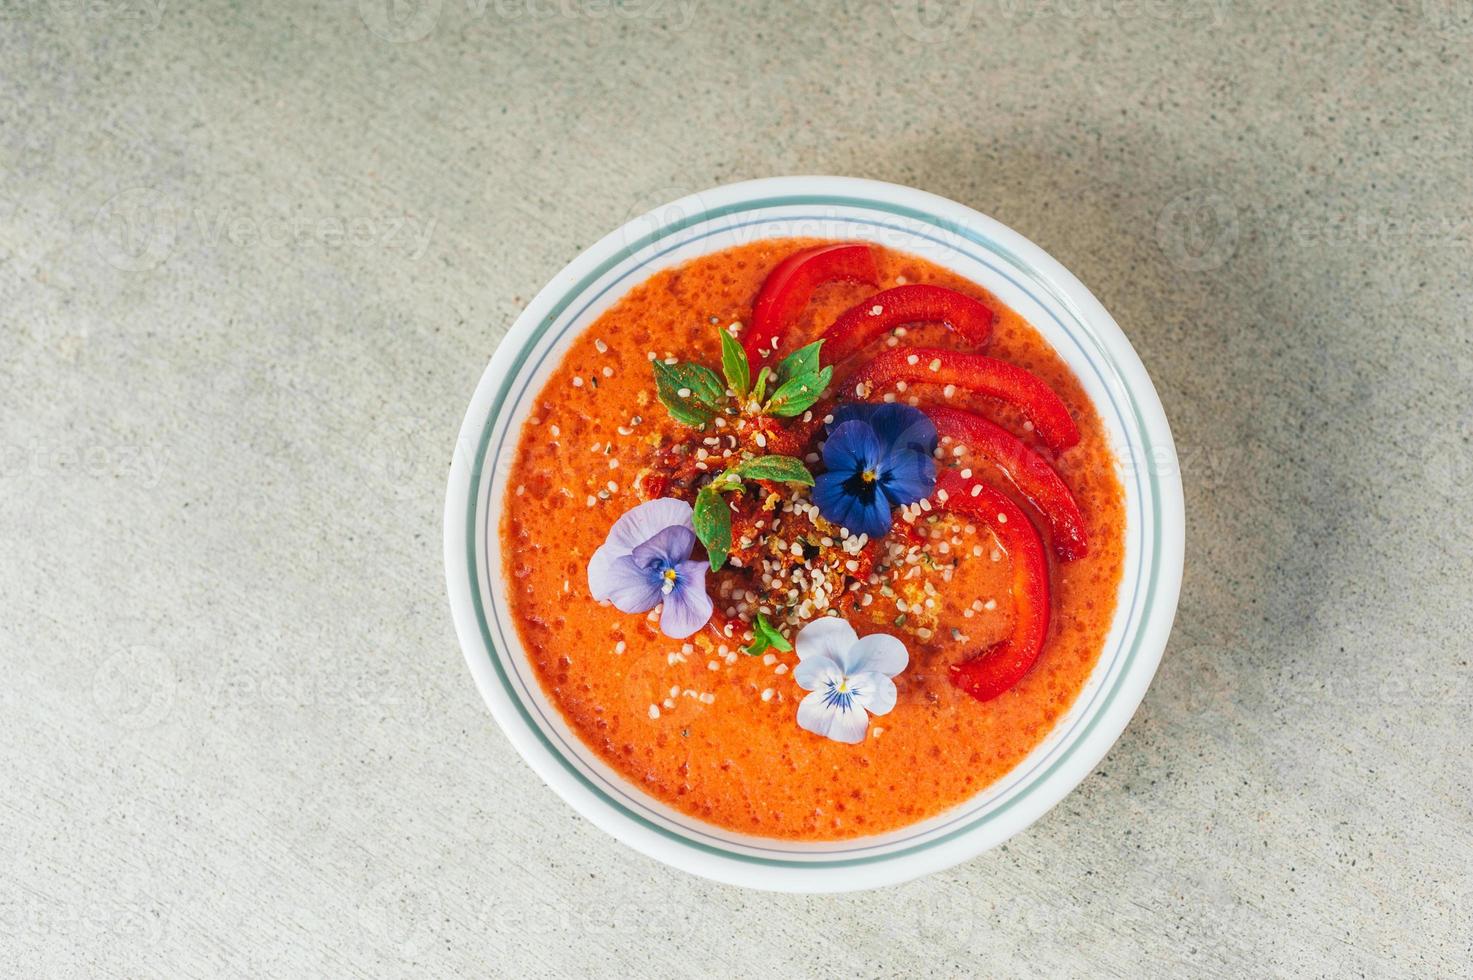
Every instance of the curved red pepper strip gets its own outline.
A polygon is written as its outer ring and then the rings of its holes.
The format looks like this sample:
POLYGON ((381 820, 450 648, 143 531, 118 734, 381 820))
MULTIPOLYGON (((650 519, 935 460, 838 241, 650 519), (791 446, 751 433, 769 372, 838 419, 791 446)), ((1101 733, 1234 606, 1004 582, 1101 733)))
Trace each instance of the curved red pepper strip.
POLYGON ((855 353, 889 330, 908 323, 941 322, 958 333, 971 345, 979 348, 990 338, 994 319, 993 311, 975 299, 950 289, 931 285, 916 284, 899 286, 876 294, 846 311, 825 332, 821 358, 824 365, 838 363, 855 353))
POLYGON ((1033 424, 1038 434, 1049 448, 1057 452, 1070 448, 1080 440, 1079 432, 1063 401, 1044 381, 1021 367, 983 355, 931 348, 897 347, 881 353, 849 377, 845 383, 846 395, 867 398, 902 381, 911 384, 951 385, 1002 400, 1020 409, 1033 424))
POLYGON ((832 280, 849 280, 877 285, 878 274, 872 249, 864 243, 838 243, 801 250, 781 261, 766 278, 754 304, 752 320, 742 339, 753 374, 771 355, 791 324, 800 316, 818 285, 832 280))
POLYGON ((1088 553, 1088 541, 1084 518, 1072 493, 1053 468, 1037 453, 998 425, 972 412, 941 406, 926 406, 922 409, 933 421, 941 438, 947 437, 990 460, 1002 469, 1021 493, 1041 512, 1050 530, 1054 552, 1061 560, 1068 561, 1083 557, 1088 553))
POLYGON ((1041 652, 1048 634, 1050 614, 1050 589, 1048 568, 1042 539, 1022 510, 1005 495, 975 479, 962 478, 956 470, 947 470, 938 479, 932 509, 948 511, 990 526, 1011 559, 1014 618, 1010 636, 949 669, 952 683, 980 701, 988 701, 1007 691, 1031 669, 1041 652))

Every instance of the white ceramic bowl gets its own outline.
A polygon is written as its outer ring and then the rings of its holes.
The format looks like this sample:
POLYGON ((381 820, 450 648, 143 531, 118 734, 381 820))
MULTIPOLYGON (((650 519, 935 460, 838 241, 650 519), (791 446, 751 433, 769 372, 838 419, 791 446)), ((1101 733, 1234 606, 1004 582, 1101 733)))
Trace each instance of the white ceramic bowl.
POLYGON ((532 768, 577 811, 627 845, 670 865, 721 881, 758 888, 808 892, 846 891, 900 882, 956 864, 1010 838, 1055 805, 1094 768, 1127 725, 1155 672, 1174 618, 1182 575, 1184 532, 1183 498, 1171 433, 1149 376, 1114 320, 1080 282, 1040 248, 994 220, 955 202, 902 186, 851 178, 785 177, 731 184, 681 199, 631 221, 593 245, 561 271, 524 310, 490 361, 466 413, 450 472, 445 519, 445 556, 451 608, 465 658, 491 713, 532 768), (628 290, 658 270, 734 244, 789 235, 868 240, 921 256, 986 287, 1040 330, 1077 375, 1099 411, 1122 467, 1127 519, 1124 574, 1115 618, 1100 660, 1075 704, 1040 746, 1006 776, 957 808, 897 831, 842 842, 796 842, 740 835, 684 815, 647 795, 596 757, 569 728, 541 689, 509 616, 497 529, 516 437, 533 399, 573 339, 628 290))

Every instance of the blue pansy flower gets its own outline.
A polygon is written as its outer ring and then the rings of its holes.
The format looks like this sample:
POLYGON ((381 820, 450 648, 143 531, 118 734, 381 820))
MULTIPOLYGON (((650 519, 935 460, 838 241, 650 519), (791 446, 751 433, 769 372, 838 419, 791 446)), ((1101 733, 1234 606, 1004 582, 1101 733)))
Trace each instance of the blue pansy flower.
POLYGON ((693 528, 692 505, 678 499, 662 498, 633 507, 614 523, 604 544, 592 555, 588 567, 589 590, 597 601, 608 601, 625 613, 641 613, 661 605, 660 626, 663 634, 680 640, 691 635, 707 623, 714 609, 704 583, 709 562, 689 560, 697 541, 693 528))
POLYGON ((935 425, 922 411, 908 405, 890 404, 847 404, 835 410, 822 455, 827 471, 817 477, 812 496, 824 518, 855 533, 877 537, 890 530, 892 508, 916 502, 931 494, 937 474, 933 454, 939 441, 935 425))
POLYGON ((908 666, 908 653, 902 641, 891 635, 876 633, 860 638, 850 624, 835 617, 824 617, 809 623, 797 634, 795 646, 800 661, 793 671, 793 679, 802 688, 811 692, 799 703, 797 723, 807 731, 851 745, 864 740, 870 716, 887 714, 897 703, 897 691, 893 678, 908 666))

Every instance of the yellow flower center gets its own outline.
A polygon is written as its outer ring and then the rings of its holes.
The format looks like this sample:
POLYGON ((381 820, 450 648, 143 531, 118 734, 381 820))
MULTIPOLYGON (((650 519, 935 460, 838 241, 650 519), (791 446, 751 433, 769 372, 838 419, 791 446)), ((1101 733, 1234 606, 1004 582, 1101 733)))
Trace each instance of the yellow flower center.
POLYGON ((861 475, 862 479, 865 483, 869 483, 874 482, 877 478, 877 473, 873 470, 864 470, 861 475))

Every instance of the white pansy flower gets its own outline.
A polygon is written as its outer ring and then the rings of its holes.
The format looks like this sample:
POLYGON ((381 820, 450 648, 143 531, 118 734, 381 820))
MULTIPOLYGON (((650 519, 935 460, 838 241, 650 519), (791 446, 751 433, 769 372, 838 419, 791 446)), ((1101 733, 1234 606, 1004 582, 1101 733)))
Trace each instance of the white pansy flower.
POLYGON ((793 670, 793 679, 809 693, 800 704, 796 717, 801 728, 838 741, 855 745, 865 738, 870 714, 884 715, 896 705, 897 691, 892 678, 906 668, 909 656, 902 641, 888 634, 872 634, 861 639, 847 622, 830 616, 808 623, 797 635, 795 646, 800 662, 793 670))

